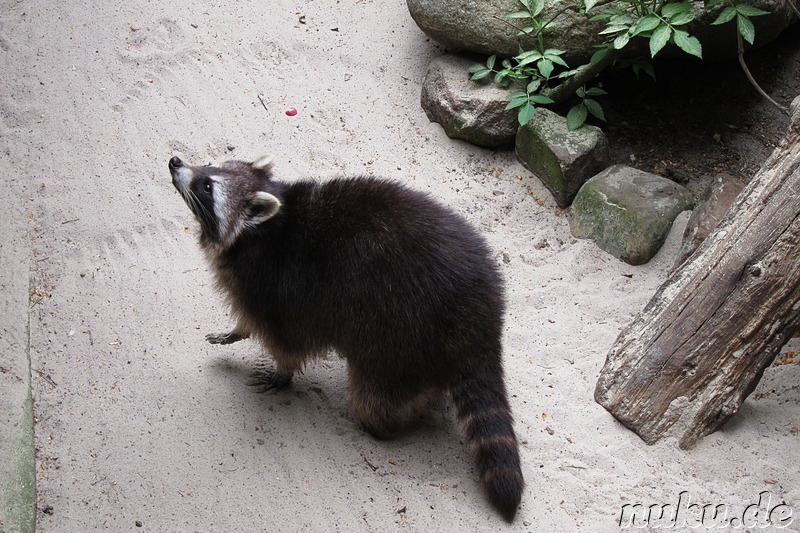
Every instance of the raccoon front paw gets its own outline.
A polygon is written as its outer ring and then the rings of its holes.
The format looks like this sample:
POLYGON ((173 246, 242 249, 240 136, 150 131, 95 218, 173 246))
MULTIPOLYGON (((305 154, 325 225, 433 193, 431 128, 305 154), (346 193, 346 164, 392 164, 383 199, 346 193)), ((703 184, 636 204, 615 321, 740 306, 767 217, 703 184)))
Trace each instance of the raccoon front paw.
POLYGON ((293 374, 276 370, 259 369, 251 374, 251 379, 247 385, 257 388, 257 392, 264 393, 271 390, 278 391, 287 388, 291 383, 293 374))
POLYGON ((214 344, 218 344, 222 345, 231 344, 238 341, 245 339, 249 337, 249 335, 240 333, 234 330, 226 333, 208 334, 205 338, 209 343, 214 344))

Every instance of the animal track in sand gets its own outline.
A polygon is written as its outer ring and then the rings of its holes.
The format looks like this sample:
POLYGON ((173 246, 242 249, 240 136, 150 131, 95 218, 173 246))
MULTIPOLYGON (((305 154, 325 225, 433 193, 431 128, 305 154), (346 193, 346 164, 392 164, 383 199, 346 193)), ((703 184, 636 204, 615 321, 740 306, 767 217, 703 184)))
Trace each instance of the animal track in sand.
POLYGON ((178 51, 187 48, 186 35, 179 23, 171 19, 161 18, 154 27, 147 27, 139 28, 131 26, 129 30, 130 34, 125 39, 127 45, 121 53, 122 58, 136 59, 178 51))

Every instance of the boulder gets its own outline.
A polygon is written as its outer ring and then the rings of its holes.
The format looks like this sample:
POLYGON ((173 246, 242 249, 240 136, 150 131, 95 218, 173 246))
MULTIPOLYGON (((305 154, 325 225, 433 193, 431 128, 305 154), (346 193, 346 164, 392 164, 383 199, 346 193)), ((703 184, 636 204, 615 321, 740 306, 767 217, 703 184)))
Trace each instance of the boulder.
MULTIPOLYGON (((436 41, 455 51, 467 51, 487 55, 497 54, 502 57, 510 57, 519 53, 519 49, 535 49, 538 45, 528 36, 518 36, 519 31, 508 23, 521 27, 526 19, 508 19, 504 16, 522 8, 518 0, 406 0, 412 17, 423 32, 436 41)), ((586 63, 596 50, 595 46, 603 43, 606 36, 597 34, 606 27, 603 21, 590 21, 589 17, 572 9, 565 9, 568 5, 567 0, 548 1, 540 19, 547 21, 560 14, 543 32, 545 47, 567 50, 566 61, 574 68, 586 63)), ((726 3, 706 11, 703 1, 697 1, 695 11, 699 19, 706 23, 693 25, 692 32, 703 43, 703 57, 710 59, 734 58, 737 53, 734 22, 714 26, 710 26, 726 3)), ((756 31, 756 47, 771 42, 795 20, 789 3, 782 0, 747 0, 749 4, 769 12, 771 14, 752 18, 756 31)), ((665 55, 690 57, 673 47, 663 51, 665 55)), ((624 2, 612 2, 608 7, 626 7, 624 2)))
POLYGON ((660 176, 621 165, 614 165, 587 181, 576 196, 569 216, 571 233, 577 238, 591 238, 603 250, 631 265, 645 264, 654 256, 663 244, 676 217, 682 212, 693 208, 692 194, 684 187, 660 176))
POLYGON ((476 145, 489 148, 510 145, 514 142, 518 126, 516 110, 504 110, 507 104, 509 91, 494 83, 477 83, 469 79, 468 69, 477 60, 451 55, 444 55, 433 60, 423 82, 421 96, 421 104, 429 119, 442 125, 447 135, 452 138, 465 140, 476 145))
POLYGON ((518 129, 516 140, 516 153, 518 158, 526 168, 539 178, 552 194, 560 207, 568 207, 583 184, 591 177, 610 165, 610 160, 608 143, 600 128, 585 124, 579 129, 572 131, 568 129, 566 118, 546 109, 538 108, 532 120, 518 129))
POLYGON ((685 229, 680 253, 676 261, 675 269, 693 253, 716 227, 725 215, 735 199, 746 184, 732 175, 723 173, 719 175, 703 194, 698 206, 693 212, 685 229))

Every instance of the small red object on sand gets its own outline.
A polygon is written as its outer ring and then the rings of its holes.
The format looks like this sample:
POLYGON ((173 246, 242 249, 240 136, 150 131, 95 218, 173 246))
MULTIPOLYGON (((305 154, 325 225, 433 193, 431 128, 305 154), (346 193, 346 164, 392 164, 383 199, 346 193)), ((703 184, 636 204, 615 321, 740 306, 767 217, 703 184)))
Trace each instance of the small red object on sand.
POLYGON ((288 116, 293 116, 297 115, 297 111, 295 108, 291 108, 284 112, 288 116))

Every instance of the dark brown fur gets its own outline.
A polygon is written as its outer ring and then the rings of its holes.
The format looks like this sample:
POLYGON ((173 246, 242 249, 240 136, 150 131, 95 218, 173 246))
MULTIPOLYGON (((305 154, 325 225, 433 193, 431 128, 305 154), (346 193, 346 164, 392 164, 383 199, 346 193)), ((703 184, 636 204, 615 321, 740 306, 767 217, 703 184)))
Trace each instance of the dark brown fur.
MULTIPOLYGON (((335 349, 347 362, 353 411, 369 432, 380 437, 390 436, 404 424, 416 408, 441 391, 450 392, 476 457, 478 469, 491 499, 507 520, 514 519, 524 484, 503 378, 501 343, 504 308, 502 281, 483 238, 463 219, 426 196, 395 183, 372 178, 344 178, 320 183, 305 181, 289 184, 271 179, 269 169, 232 161, 218 167, 191 167, 193 186, 200 190, 204 178, 222 176, 229 205, 233 196, 237 197, 234 216, 248 216, 259 207, 247 203, 256 191, 264 191, 281 201, 277 214, 257 225, 247 227, 228 245, 220 245, 220 221, 206 215, 197 217, 202 226, 200 241, 212 264, 220 288, 227 295, 239 325, 230 333, 209 336, 210 342, 230 343, 252 334, 266 347, 276 362, 276 369, 263 383, 268 389, 286 386, 308 359, 335 349)), ((219 218, 212 197, 205 208, 219 218)), ((169 165, 173 171, 182 164, 176 157, 169 165)))

